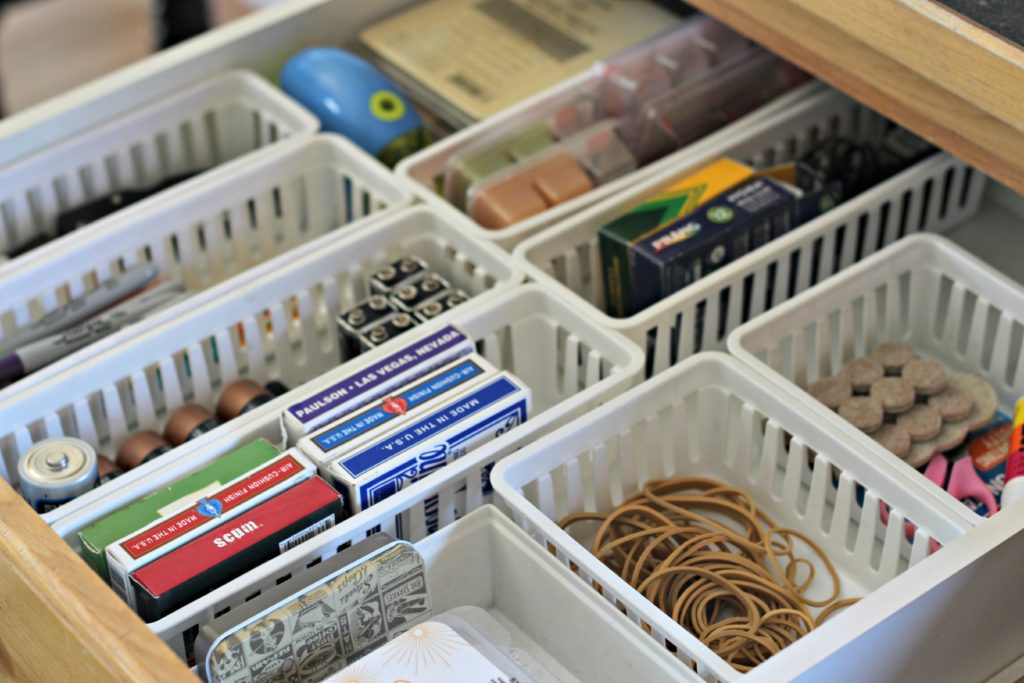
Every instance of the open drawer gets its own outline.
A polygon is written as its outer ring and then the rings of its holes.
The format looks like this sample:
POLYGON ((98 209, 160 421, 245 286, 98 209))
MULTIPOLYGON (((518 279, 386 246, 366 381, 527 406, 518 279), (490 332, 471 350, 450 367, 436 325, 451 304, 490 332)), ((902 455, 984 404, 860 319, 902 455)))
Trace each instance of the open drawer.
MULTIPOLYGON (((749 676, 749 681, 868 679, 985 680, 1020 657, 1019 615, 1024 601, 1012 571, 1024 540, 1020 515, 1007 513, 948 542, 943 551, 923 558, 923 541, 912 567, 871 594, 864 609, 824 626, 820 638, 790 648, 749 676)), ((37 680, 193 681, 182 659, 163 643, 205 616, 246 601, 244 580, 214 595, 155 634, 137 619, 78 557, 65 540, 101 509, 115 505, 128 490, 155 487, 175 474, 155 461, 154 466, 43 521, 4 481, 0 488, 0 679, 37 680)), ((410 0, 293 0, 202 36, 0 123, 0 165, 11 165, 75 135, 221 72, 245 68, 273 80, 287 56, 310 45, 346 43, 368 24, 414 3, 410 0)), ((1014 248, 1019 241, 1024 200, 942 154, 858 199, 842 240, 830 217, 779 243, 779 249, 824 248, 828 276, 899 237, 923 228, 940 231, 1020 282, 1024 272, 1014 248), (898 210, 879 215, 886 199, 921 221, 900 226, 898 210), (956 198, 948 204, 936 198, 946 194, 956 198)), ((534 263, 538 284, 509 288, 452 315, 451 322, 464 324, 496 361, 511 362, 506 305, 539 324, 526 325, 520 336, 531 340, 536 329, 565 342, 545 349, 551 355, 530 372, 552 407, 534 423, 538 434, 592 411, 600 403, 630 386, 643 374, 640 353, 619 335, 607 335, 587 310, 591 300, 571 281, 572 255, 564 272, 534 263), (552 318, 562 323, 568 333, 545 326, 552 318), (606 364, 622 370, 605 375, 606 364), (597 350, 586 341, 602 338, 597 350)), ((426 536, 422 499, 436 495, 446 501, 445 526, 455 521, 454 498, 461 485, 471 488, 473 507, 487 502, 479 474, 521 444, 511 441, 498 443, 452 465, 444 477, 423 480, 395 496, 388 511, 402 516, 404 533, 444 558, 440 546, 460 534, 457 530, 426 536)), ((658 345, 649 366, 658 373, 698 349, 723 348, 727 333, 747 319, 741 308, 715 309, 725 289, 768 276, 764 262, 752 258, 712 277, 701 295, 680 301, 689 311, 706 301, 705 339, 684 335, 682 346, 658 345)), ((155 360, 174 372, 174 355, 181 351, 203 358, 206 351, 197 340, 208 334, 202 315, 218 308, 217 298, 228 295, 224 284, 207 281, 189 309, 178 309, 196 325, 194 336, 171 348, 147 348, 140 341, 130 345, 136 366, 118 368, 114 346, 98 348, 88 360, 101 395, 104 387, 98 366, 127 375, 155 360)), ((216 443, 221 449, 253 436, 273 436, 274 423, 265 411, 192 443, 185 451, 196 455, 216 443)), ((307 543, 256 576, 266 579, 289 562, 304 566, 339 547, 307 543)), ((677 312, 668 302, 657 321, 647 321, 626 333, 645 345, 652 329, 670 341, 677 312)), ((60 419, 43 410, 28 414, 20 437, 26 444, 60 427, 60 419)), ((296 270, 293 291, 273 293, 277 316, 286 319, 284 299, 318 287, 296 270)), ((362 536, 379 520, 364 516, 334 533, 339 544, 362 536)), ((242 362, 211 375, 207 393, 226 377, 265 369, 242 362)), ((638 617, 631 632, 607 600, 587 608, 615 617, 623 632, 637 633, 648 624, 638 617)), ((228 324, 248 315, 253 326, 262 308, 254 306, 214 330, 229 340, 228 324)), ((316 358, 318 373, 336 361, 336 349, 329 348, 316 358)), ((62 367, 30 387, 32 395, 70 368, 62 367)), ((316 375, 310 368, 290 368, 295 383, 316 375)), ((151 412, 154 425, 163 419, 167 404, 157 401, 151 412)), ((782 289, 777 298, 749 309, 750 316, 782 302, 782 289)), ((510 273, 529 266, 515 257, 504 256, 510 273)), ((572 576, 572 592, 595 593, 572 576)), ((567 646, 596 647, 594 641, 579 637, 567 646)), ((821 279, 808 273, 799 290, 821 279)), ((316 249, 306 249, 303 256, 316 262, 316 249)), ((532 639, 546 638, 550 630, 536 630, 532 639)), ((752 142, 751 155, 768 151, 752 142)), ((523 605, 506 602, 509 615, 523 605)), ((561 250, 567 255, 577 245, 566 243, 561 250)), ((323 319, 309 325, 323 332, 323 319)), ((553 564, 535 555, 533 564, 553 564)), ((358 239, 354 231, 337 239, 358 239)), ((345 301, 357 295, 345 288, 345 301)))

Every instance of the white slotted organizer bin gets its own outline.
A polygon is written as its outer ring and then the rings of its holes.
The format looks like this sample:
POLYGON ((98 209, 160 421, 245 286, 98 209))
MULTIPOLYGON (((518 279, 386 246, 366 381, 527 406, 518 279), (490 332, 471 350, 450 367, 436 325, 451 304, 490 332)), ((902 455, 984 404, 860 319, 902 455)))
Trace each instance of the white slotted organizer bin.
MULTIPOLYGON (((338 135, 319 135, 282 143, 235 161, 98 222, 89 227, 36 250, 0 272, 0 342, 10 333, 137 263, 153 262, 163 275, 182 280, 189 291, 199 291, 343 227, 356 227, 371 217, 382 217, 412 201, 412 197, 381 164, 338 135)), ((1 391, 3 397, 48 375, 77 365, 87 348, 1 391)), ((137 333, 131 327, 99 343, 107 346, 137 333)), ((187 301, 169 309, 175 311, 193 305, 187 301)))
MULTIPOLYGON (((564 683, 620 683, 626 681, 672 681, 682 683, 699 683, 700 679, 655 644, 617 610, 577 582, 570 572, 493 506, 487 506, 415 544, 427 567, 428 586, 435 613, 465 604, 483 606, 515 635, 522 633, 524 644, 521 648, 532 654, 564 683)), ((338 539, 323 539, 335 547, 338 539)))
POLYGON ((745 128, 768 116, 786 110, 812 93, 822 90, 821 84, 814 82, 802 85, 749 114, 696 142, 622 176, 538 214, 501 229, 489 229, 481 226, 435 191, 435 176, 445 173, 447 161, 461 150, 482 139, 519 124, 524 120, 532 120, 554 107, 564 106, 586 93, 595 92, 600 86, 605 67, 599 64, 588 71, 565 81, 506 110, 466 128, 401 161, 395 170, 421 200, 463 223, 467 231, 480 238, 492 241, 510 251, 524 239, 604 198, 615 194, 667 168, 674 166, 692 150, 717 141, 727 140, 745 128))
MULTIPOLYGON (((385 510, 403 511, 402 534, 413 541, 426 535, 427 506, 434 507, 441 526, 489 501, 492 492, 485 486, 492 464, 531 440, 635 385, 642 365, 642 353, 624 338, 597 327, 536 285, 523 285, 459 306, 433 322, 454 324, 477 341, 477 351, 500 369, 509 370, 531 387, 534 407, 526 423, 395 495, 404 507, 392 509, 392 497, 349 520, 364 529, 379 523, 385 510)), ((279 351, 297 343, 304 349, 308 364, 301 368, 275 367, 267 349, 240 358, 225 353, 220 367, 212 366, 206 372, 227 381, 243 368, 235 363, 252 362, 242 374, 264 380, 273 375, 294 383, 313 378, 335 367, 338 352, 333 325, 313 301, 322 282, 338 273, 338 251, 308 257, 283 273, 269 274, 203 306, 178 323, 170 323, 96 361, 78 375, 89 382, 113 366, 139 368, 130 377, 144 377, 156 363, 162 368, 181 368, 181 341, 162 341, 172 328, 197 341, 185 348, 190 358, 209 360, 207 340, 211 334, 230 347, 234 320, 241 320, 250 330, 260 322, 260 308, 292 291, 300 300, 301 321, 288 332, 275 332, 274 346, 279 351)), ((77 532, 112 511, 174 481, 241 444, 259 438, 280 442, 280 412, 300 396, 294 390, 50 513, 44 517, 73 548, 79 549, 77 532)), ((228 594, 219 592, 184 607, 151 626, 179 655, 185 652, 183 634, 227 607, 239 605, 253 592, 238 588, 228 594)), ((474 258, 497 247, 471 244, 463 252, 474 258)), ((360 277, 385 260, 383 252, 364 270, 357 266, 351 275, 360 277)), ((392 353, 399 338, 371 352, 377 357, 392 353)), ((410 214, 429 215, 428 209, 409 209, 410 214)), ((208 379, 202 388, 203 396, 211 396, 208 379)))
POLYGON ((944 238, 932 235, 919 235, 897 243, 734 331, 727 341, 731 352, 775 383, 798 390, 834 424, 836 430, 858 448, 929 487, 953 509, 979 524, 983 519, 883 447, 814 400, 803 390, 821 376, 835 374, 850 357, 866 355, 881 341, 901 341, 913 347, 919 355, 939 361, 950 371, 975 374, 991 384, 998 394, 1000 411, 1012 418, 1014 404, 1024 393, 1024 288, 944 238))
POLYGON ((647 350, 647 375, 657 374, 699 350, 724 350, 726 336, 732 329, 907 234, 923 231, 944 231, 976 213, 984 190, 984 177, 950 156, 938 153, 761 248, 742 257, 642 311, 621 319, 606 314, 598 230, 651 194, 717 158, 727 156, 761 166, 779 164, 802 155, 830 133, 870 141, 889 125, 882 117, 836 91, 826 90, 804 99, 776 115, 762 119, 715 140, 708 139, 675 160, 671 168, 578 213, 519 245, 513 253, 525 260, 529 276, 561 292, 604 326, 620 331, 647 350))
MULTIPOLYGON (((415 543, 425 563, 432 610, 435 615, 453 608, 471 605, 483 608, 509 632, 513 646, 530 654, 563 683, 618 683, 622 681, 664 681, 700 683, 700 679, 654 643, 618 611, 572 577, 569 571, 530 539, 494 506, 484 506, 458 521, 451 520, 443 529, 415 543)), ((299 576, 310 567, 378 531, 396 534, 395 519, 413 503, 404 491, 390 499, 271 560, 197 601, 206 614, 204 620, 276 586, 282 578, 299 576)))
POLYGON ((285 138, 316 133, 320 125, 316 118, 257 74, 246 70, 232 70, 210 77, 179 92, 155 99, 152 103, 116 117, 96 127, 70 137, 0 169, 0 253, 42 234, 53 236, 59 214, 120 190, 150 187, 174 176, 205 170, 285 138))
MULTIPOLYGON (((84 351, 74 365, 52 373, 0 401, 0 450, 6 478, 16 484, 16 460, 35 442, 48 436, 69 435, 84 439, 112 458, 123 440, 137 429, 162 429, 169 412, 189 401, 212 409, 222 387, 239 376, 262 382, 276 378, 292 388, 337 366, 341 360, 334 318, 338 313, 368 295, 367 280, 374 270, 406 253, 420 254, 434 269, 470 295, 478 296, 520 283, 522 275, 497 248, 471 241, 429 210, 411 207, 347 235, 297 249, 287 261, 270 261, 152 317, 144 329, 84 351)), ((73 506, 136 476, 148 464, 69 504, 73 506)))
MULTIPOLYGON (((515 521, 589 584, 709 681, 734 681, 742 676, 592 555, 586 539, 576 539, 558 527, 557 521, 569 513, 608 510, 640 490, 646 481, 676 477, 711 477, 745 490, 777 524, 803 532, 827 552, 842 580, 840 598, 865 596, 928 556, 929 541, 950 542, 971 528, 968 522, 942 505, 922 483, 877 465, 875 458, 833 437, 829 424, 817 421, 796 394, 790 395, 757 376, 735 359, 714 352, 699 354, 498 463, 491 476, 496 493, 515 521), (904 534, 904 520, 912 520, 918 527, 911 543, 904 534), (882 503, 893 509, 889 523, 884 525, 879 514, 882 503)), ((841 629, 855 605, 831 618, 821 630, 804 637, 828 639, 830 629, 841 629)), ((826 572, 818 572, 810 593, 817 597, 828 593, 826 572)), ((588 533, 583 525, 576 525, 573 533, 588 533)))
POLYGON ((743 683, 820 683, 845 683, 923 681, 930 683, 1018 683, 1024 673, 1024 660, 1021 656, 1021 614, 1024 609, 1024 592, 1020 588, 1019 564, 1024 548, 1024 503, 1020 503, 958 539, 862 600, 859 610, 844 621, 841 629, 830 629, 826 638, 801 639, 752 671, 743 683))

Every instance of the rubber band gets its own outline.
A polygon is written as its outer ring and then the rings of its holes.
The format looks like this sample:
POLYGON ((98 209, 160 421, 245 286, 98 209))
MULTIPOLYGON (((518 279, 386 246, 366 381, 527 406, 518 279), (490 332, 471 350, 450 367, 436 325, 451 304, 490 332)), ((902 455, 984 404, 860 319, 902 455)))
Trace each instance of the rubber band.
POLYGON ((646 482, 641 491, 625 500, 610 513, 581 512, 568 515, 559 522, 563 530, 583 521, 598 523, 591 545, 592 553, 635 589, 739 671, 747 672, 822 624, 828 618, 859 599, 841 599, 841 581, 835 566, 820 547, 798 530, 778 526, 756 503, 749 493, 713 479, 693 477, 646 482), (829 595, 821 600, 807 595, 823 568, 832 586, 829 595), (802 545, 810 549, 810 556, 799 555, 802 545))

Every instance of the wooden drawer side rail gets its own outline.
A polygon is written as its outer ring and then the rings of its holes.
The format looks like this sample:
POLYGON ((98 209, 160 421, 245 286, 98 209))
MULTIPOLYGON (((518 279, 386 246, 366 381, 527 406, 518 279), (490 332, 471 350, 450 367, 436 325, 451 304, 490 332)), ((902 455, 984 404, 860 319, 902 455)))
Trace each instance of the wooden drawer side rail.
POLYGON ((1024 59, 1024 50, 930 0, 690 0, 691 4, 736 29, 813 74, 924 137, 1019 192, 1024 193, 1024 59))
POLYGON ((186 681, 192 679, 189 670, 103 582, 42 520, 6 483, 0 480, 0 658, 0 681, 186 681))

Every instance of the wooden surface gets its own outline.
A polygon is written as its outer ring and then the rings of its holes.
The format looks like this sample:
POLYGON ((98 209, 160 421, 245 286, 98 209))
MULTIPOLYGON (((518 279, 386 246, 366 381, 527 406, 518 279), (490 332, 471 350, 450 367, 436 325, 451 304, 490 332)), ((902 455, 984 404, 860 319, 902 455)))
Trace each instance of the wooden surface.
MULTIPOLYGON (((4 107, 8 113, 16 112, 150 55, 154 44, 154 0, 23 0, 4 9, 0 23, 0 80, 2 84, 4 107)), ((242 0, 210 0, 211 22, 220 25, 246 15, 250 10, 242 0)))
POLYGON ((687 0, 695 6, 754 39, 827 82, 876 109, 1021 193, 1024 187, 1024 50, 932 0, 687 0))
POLYGON ((188 669, 111 590, 23 501, 4 481, 0 479, 0 680, 21 682, 78 681, 195 681, 188 669))

